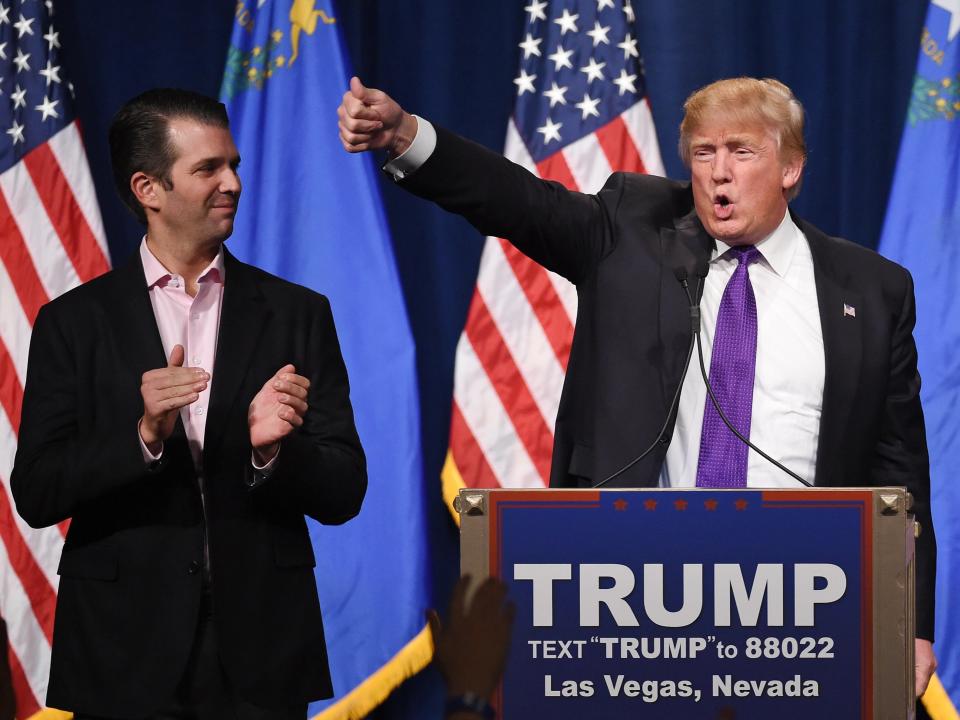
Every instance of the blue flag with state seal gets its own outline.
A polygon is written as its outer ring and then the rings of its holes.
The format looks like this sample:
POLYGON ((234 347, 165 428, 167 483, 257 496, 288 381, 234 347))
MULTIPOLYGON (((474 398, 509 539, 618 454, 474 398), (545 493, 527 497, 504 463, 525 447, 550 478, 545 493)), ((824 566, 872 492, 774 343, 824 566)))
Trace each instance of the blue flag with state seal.
POLYGON ((931 464, 931 501, 938 543, 936 642, 934 647, 939 661, 938 674, 923 700, 933 720, 957 720, 960 703, 960 615, 955 611, 960 597, 960 488, 956 478, 960 461, 960 424, 956 415, 960 402, 960 273, 960 0, 932 0, 926 17, 913 88, 879 250, 889 258, 907 267, 914 277, 917 305, 917 322, 915 330, 931 464))
POLYGON ((334 699, 310 705, 309 717, 354 719, 366 716, 398 683, 430 662, 432 647, 423 616, 428 603, 426 538, 414 345, 371 158, 344 153, 336 132, 336 110, 349 80, 335 13, 329 0, 241 0, 238 4, 221 93, 242 160, 243 197, 229 247, 240 259, 329 296, 349 376, 357 427, 367 455, 369 486, 360 515, 343 526, 330 528, 309 523, 317 561, 316 575, 335 695, 334 699))

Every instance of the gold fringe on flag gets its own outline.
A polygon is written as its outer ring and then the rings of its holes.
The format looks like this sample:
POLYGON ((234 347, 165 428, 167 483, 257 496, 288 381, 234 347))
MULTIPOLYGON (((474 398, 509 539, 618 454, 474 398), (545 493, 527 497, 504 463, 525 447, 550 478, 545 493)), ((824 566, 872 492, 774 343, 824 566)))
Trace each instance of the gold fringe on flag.
POLYGON ((922 698, 923 705, 932 720, 960 720, 960 716, 942 684, 937 674, 935 672, 922 698))
POLYGON ((444 465, 441 471, 442 495, 445 504, 452 516, 454 521, 459 527, 460 521, 459 513, 454 510, 453 501, 458 495, 460 490, 466 487, 452 454, 452 451, 448 450, 444 465))
POLYGON ((429 627, 425 625, 423 629, 392 658, 343 698, 315 716, 310 720, 361 720, 369 714, 379 705, 405 680, 424 669, 432 660, 434 647, 429 627))

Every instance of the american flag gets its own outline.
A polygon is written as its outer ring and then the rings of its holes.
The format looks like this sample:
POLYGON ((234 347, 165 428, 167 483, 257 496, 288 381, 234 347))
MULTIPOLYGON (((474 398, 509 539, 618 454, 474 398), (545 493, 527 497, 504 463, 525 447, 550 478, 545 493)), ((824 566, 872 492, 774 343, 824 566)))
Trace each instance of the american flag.
POLYGON ((8 632, 7 653, 18 718, 27 718, 43 706, 46 692, 58 578, 56 571, 67 525, 32 530, 16 514, 8 484, 16 448, 31 329, 39 308, 49 300, 109 269, 108 249, 78 124, 71 110, 72 89, 61 63, 61 45, 52 0, 0 0, 0 409, 0 611, 8 632))
MULTIPOLYGON (((503 239, 488 237, 483 252, 475 292, 457 350, 449 448, 442 474, 445 500, 450 503, 461 487, 541 487, 548 484, 555 421, 572 339, 577 307, 576 288, 524 256, 503 239)), ((571 190, 597 192, 613 171, 664 174, 646 91, 644 73, 635 30, 636 20, 630 0, 530 0, 523 34, 515 110, 507 129, 505 156, 541 177, 560 182, 571 190)))

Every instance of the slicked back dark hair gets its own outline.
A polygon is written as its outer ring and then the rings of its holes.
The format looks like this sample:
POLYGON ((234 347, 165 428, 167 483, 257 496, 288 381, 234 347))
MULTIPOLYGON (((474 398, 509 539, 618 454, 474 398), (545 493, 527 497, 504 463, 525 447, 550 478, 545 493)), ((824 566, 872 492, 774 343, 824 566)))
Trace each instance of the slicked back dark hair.
POLYGON ((177 157, 168 130, 172 119, 188 119, 210 126, 228 128, 229 122, 225 106, 216 100, 198 93, 180 89, 156 88, 145 92, 128 101, 114 116, 109 131, 109 144, 115 187, 122 200, 142 224, 146 225, 146 212, 130 188, 130 179, 134 173, 141 172, 160 179, 167 189, 173 188, 169 172, 177 157))

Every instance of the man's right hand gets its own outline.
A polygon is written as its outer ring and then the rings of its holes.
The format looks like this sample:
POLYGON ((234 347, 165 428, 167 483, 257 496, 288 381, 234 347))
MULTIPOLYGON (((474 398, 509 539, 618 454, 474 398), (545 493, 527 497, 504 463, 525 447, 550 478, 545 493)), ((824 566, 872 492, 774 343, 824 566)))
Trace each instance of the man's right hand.
POLYGON ((409 147, 417 133, 417 121, 413 116, 403 111, 399 104, 382 91, 365 87, 356 76, 350 80, 350 88, 344 95, 338 110, 340 140, 348 152, 355 153, 371 150, 385 150, 395 157, 401 154, 409 147))
POLYGON ((207 386, 210 376, 203 368, 182 367, 185 355, 183 346, 178 344, 173 348, 166 367, 148 371, 142 375, 141 391, 144 407, 144 413, 139 424, 140 436, 149 451, 155 455, 160 451, 161 443, 171 435, 180 409, 196 401, 200 394, 207 386))

